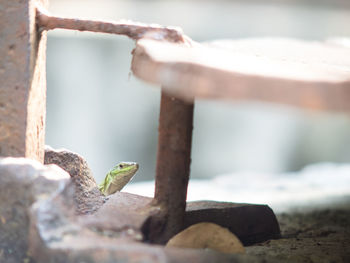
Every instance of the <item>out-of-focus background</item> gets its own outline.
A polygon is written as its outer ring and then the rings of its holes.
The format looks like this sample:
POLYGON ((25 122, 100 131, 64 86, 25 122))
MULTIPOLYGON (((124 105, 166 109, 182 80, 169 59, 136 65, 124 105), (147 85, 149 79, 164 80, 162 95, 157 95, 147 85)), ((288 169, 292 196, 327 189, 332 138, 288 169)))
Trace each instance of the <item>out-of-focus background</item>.
MULTIPOLYGON (((148 180, 153 180, 155 171, 160 90, 135 78, 130 71, 131 52, 135 44, 126 37, 58 30, 49 32, 47 54, 48 103, 46 143, 56 148, 66 148, 79 153, 86 158, 97 180, 100 181, 111 167, 121 160, 140 162, 140 170, 133 182, 148 180)), ((346 163, 350 161, 350 116, 338 113, 304 111, 286 106, 249 102, 226 103, 211 101, 196 101, 195 108, 191 178, 202 179, 232 173, 273 174, 299 170, 309 164, 324 162, 346 163)), ((345 0, 289 0, 223 1, 179 0, 175 1, 139 0, 50 0, 50 11, 58 15, 107 20, 130 19, 135 21, 180 26, 188 36, 197 41, 208 41, 218 39, 234 39, 254 37, 290 37, 316 41, 336 37, 350 37, 350 2, 345 0)), ((240 182, 241 176, 231 178, 240 182)))

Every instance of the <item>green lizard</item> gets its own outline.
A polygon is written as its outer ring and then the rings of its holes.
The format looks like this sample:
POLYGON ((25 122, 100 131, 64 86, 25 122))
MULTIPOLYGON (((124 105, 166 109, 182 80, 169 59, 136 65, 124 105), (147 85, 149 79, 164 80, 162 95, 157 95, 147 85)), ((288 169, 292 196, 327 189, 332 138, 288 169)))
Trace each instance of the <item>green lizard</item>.
POLYGON ((121 162, 110 170, 106 175, 104 181, 102 181, 99 185, 99 189, 105 196, 113 194, 116 192, 121 190, 131 179, 137 171, 139 167, 138 163, 132 162, 121 162))

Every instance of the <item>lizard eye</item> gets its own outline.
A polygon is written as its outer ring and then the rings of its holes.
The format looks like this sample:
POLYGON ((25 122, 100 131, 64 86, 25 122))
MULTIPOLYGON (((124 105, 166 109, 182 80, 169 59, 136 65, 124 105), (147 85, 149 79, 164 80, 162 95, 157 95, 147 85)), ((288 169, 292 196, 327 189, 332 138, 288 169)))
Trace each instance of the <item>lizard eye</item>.
POLYGON ((119 168, 123 168, 123 165, 121 164, 120 163, 119 168))

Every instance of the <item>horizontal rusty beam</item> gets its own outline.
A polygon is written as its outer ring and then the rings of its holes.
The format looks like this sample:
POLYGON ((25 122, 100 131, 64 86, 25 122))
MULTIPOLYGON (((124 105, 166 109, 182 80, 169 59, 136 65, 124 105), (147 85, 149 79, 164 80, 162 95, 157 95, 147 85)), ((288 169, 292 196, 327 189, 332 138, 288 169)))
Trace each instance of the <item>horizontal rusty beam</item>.
POLYGON ((171 42, 184 42, 184 36, 180 28, 171 27, 167 27, 159 25, 134 22, 127 20, 123 20, 114 22, 106 21, 90 20, 74 18, 69 18, 51 15, 48 11, 40 6, 37 6, 37 23, 42 30, 50 30, 59 28, 64 29, 105 33, 121 35, 125 35, 132 39, 137 40, 143 38, 149 38, 157 40, 163 40, 171 42))

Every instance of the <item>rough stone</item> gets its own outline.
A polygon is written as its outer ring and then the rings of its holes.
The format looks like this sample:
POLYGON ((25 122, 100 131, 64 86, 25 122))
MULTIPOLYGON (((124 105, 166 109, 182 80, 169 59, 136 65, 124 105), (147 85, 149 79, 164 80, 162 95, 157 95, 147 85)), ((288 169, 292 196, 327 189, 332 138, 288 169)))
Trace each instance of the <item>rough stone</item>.
POLYGON ((132 239, 138 241, 148 239, 144 234, 146 231, 144 226, 151 215, 158 210, 157 208, 152 206, 152 198, 121 192, 117 192, 109 197, 104 205, 96 212, 92 214, 80 217, 81 222, 84 226, 104 234, 117 236, 118 235, 127 236, 132 239))
POLYGON ((29 224, 28 210, 35 201, 47 198, 52 194, 61 190, 64 186, 69 184, 69 175, 57 166, 49 166, 45 167, 36 161, 23 158, 8 158, 0 158, 0 262, 10 263, 15 262, 24 262, 29 260, 27 253, 29 224))
POLYGON ((224 228, 216 224, 204 222, 190 226, 173 237, 169 240, 166 246, 169 247, 192 248, 199 249, 212 249, 219 252, 226 253, 244 253, 245 250, 242 244, 238 238, 226 228, 224 228))
POLYGON ((75 186, 75 191, 74 198, 76 205, 76 209, 78 213, 84 214, 91 213, 99 209, 103 204, 105 199, 103 195, 99 190, 95 180, 89 167, 86 161, 83 157, 78 154, 64 149, 56 150, 46 145, 45 150, 45 155, 44 164, 55 164, 57 165, 70 174, 71 177, 75 186))
MULTIPOLYGON (((185 214, 185 223, 182 228, 182 230, 192 225, 203 222, 211 222, 227 228, 239 238, 245 245, 249 245, 271 239, 280 237, 280 232, 278 223, 274 214, 268 206, 264 205, 239 204, 209 201, 188 202, 185 214)), ((129 229, 132 233, 133 239, 138 240, 150 241, 149 235, 156 235, 158 230, 164 226, 164 218, 160 207, 155 205, 152 198, 137 195, 123 192, 119 192, 108 197, 105 204, 96 212, 92 214, 84 216, 83 224, 91 229, 95 229, 101 232, 120 234, 121 230, 129 229), (158 225, 151 224, 154 220, 158 225)))
MULTIPOLYGON (((190 249, 168 248, 139 242, 127 235, 128 229, 121 229, 107 232, 102 229, 97 231, 86 224, 85 219, 94 215, 77 215, 74 211, 74 204, 68 200, 72 200, 73 194, 72 188, 67 187, 61 194, 49 199, 36 202, 32 207, 30 215, 31 221, 30 233, 29 237, 30 243, 30 253, 37 263, 56 263, 87 262, 111 263, 112 262, 151 262, 158 263, 171 262, 175 263, 179 262, 197 262, 201 263, 218 262, 264 262, 257 257, 233 255, 190 249)), ((121 195, 113 201, 116 201, 124 195, 124 204, 130 204, 134 201, 139 199, 134 195, 119 193, 121 195)), ((137 206, 140 208, 150 200, 143 199, 137 206)), ((102 209, 96 213, 103 213, 102 209)), ((114 199, 112 195, 110 202, 114 199)))
POLYGON ((244 204, 240 204, 224 202, 206 201, 187 202, 185 218, 184 229, 194 224, 202 222, 211 222, 227 228, 239 238, 245 246, 264 241, 280 237, 280 229, 276 217, 271 208, 266 205, 244 204))
MULTIPOLYGON (((35 0, 26 1, 18 0, 0 0, 0 55, 1 59, 0 72, 0 156, 25 157, 38 160, 43 163, 44 153, 46 106, 46 32, 38 32, 35 22, 35 0)), ((40 3, 46 6, 47 0, 39 0, 40 3)))

